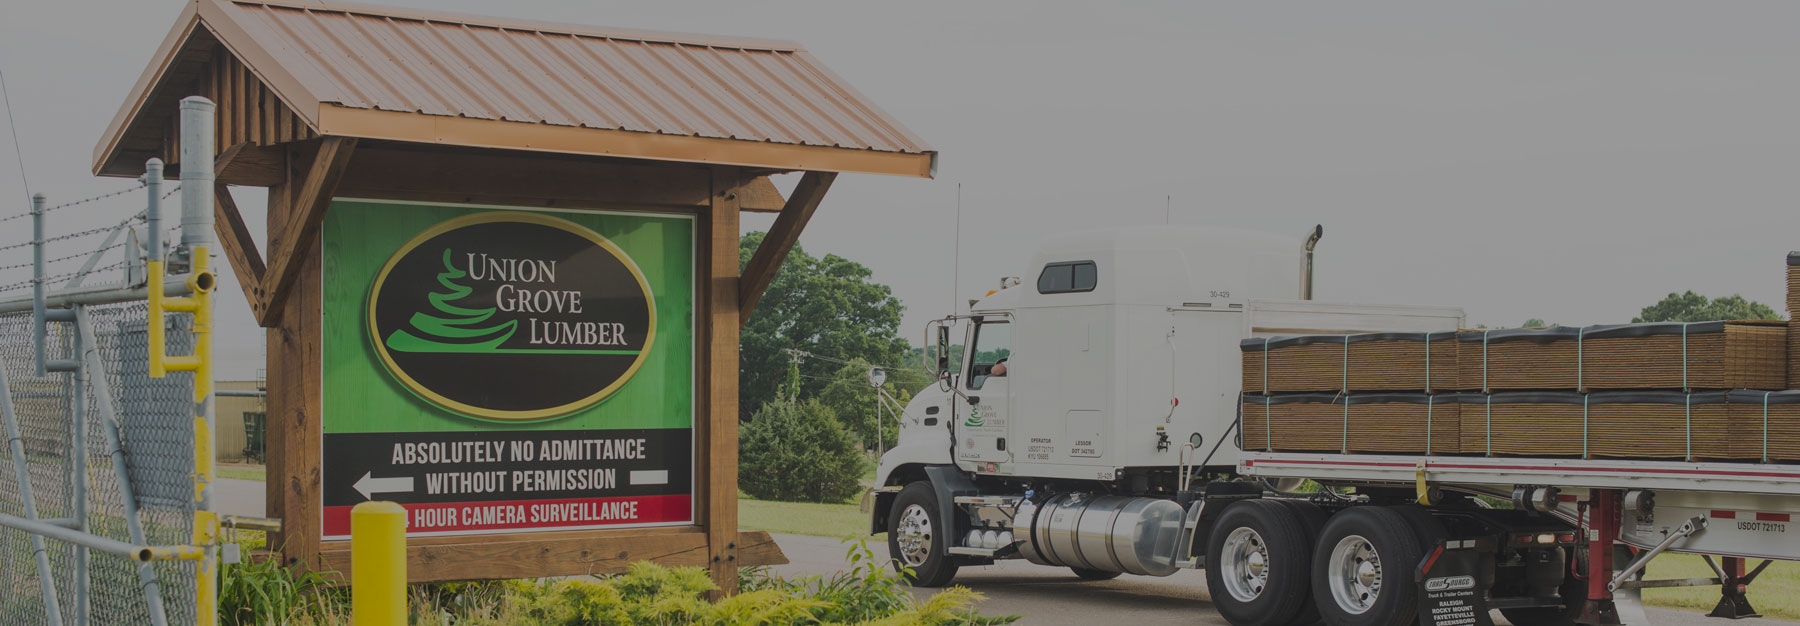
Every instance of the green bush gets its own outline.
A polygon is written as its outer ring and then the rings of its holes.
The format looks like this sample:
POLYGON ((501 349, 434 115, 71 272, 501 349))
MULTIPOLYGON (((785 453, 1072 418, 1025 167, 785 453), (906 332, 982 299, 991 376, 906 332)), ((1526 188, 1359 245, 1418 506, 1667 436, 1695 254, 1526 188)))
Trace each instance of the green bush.
POLYGON ((740 457, 739 486, 749 496, 764 500, 842 503, 862 491, 859 480, 869 463, 860 450, 858 437, 844 428, 829 407, 815 399, 795 400, 783 398, 769 401, 740 430, 740 457))
POLYGON ((320 573, 298 572, 281 565, 278 557, 259 560, 250 558, 252 551, 265 545, 262 533, 244 533, 244 541, 239 542, 245 556, 242 563, 222 565, 219 589, 219 621, 227 626, 258 626, 331 621, 338 616, 348 616, 347 589, 332 586, 320 573))
MULTIPOLYGON (((850 569, 832 576, 783 579, 757 567, 739 571, 740 593, 715 603, 707 602, 707 594, 716 589, 705 568, 667 568, 646 562, 633 563, 624 575, 539 581, 518 580, 414 585, 409 594, 409 623, 418 626, 610 626, 618 625, 697 626, 855 625, 860 626, 995 626, 1015 622, 1018 616, 982 617, 972 606, 983 597, 967 588, 953 586, 922 602, 914 600, 902 578, 868 547, 866 541, 848 542, 850 569)), ((243 568, 228 570, 226 586, 239 585, 239 598, 262 597, 245 584, 254 581, 309 580, 299 591, 272 594, 287 601, 234 601, 233 607, 220 609, 228 624, 318 626, 348 624, 351 612, 345 588, 330 588, 314 575, 297 577, 284 568, 268 564, 252 566, 265 573, 247 577, 243 568)), ((288 588, 272 583, 254 588, 288 588)))

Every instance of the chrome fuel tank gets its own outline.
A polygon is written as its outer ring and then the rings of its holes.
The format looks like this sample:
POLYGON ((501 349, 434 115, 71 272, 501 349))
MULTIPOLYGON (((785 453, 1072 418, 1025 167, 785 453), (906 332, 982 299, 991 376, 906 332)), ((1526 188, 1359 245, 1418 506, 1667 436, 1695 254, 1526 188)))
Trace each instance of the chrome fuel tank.
POLYGON ((1015 536, 1021 540, 1019 551, 1029 561, 1040 564, 1158 576, 1166 576, 1176 572, 1175 558, 1184 510, 1172 501, 1150 498, 1068 494, 1052 497, 1027 518, 1023 515, 1014 520, 1015 536))

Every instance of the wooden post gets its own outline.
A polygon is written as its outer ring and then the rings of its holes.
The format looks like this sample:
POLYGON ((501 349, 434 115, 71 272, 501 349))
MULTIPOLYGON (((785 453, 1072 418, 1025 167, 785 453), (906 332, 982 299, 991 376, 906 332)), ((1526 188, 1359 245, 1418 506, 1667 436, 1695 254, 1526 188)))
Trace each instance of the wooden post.
MULTIPOLYGON (((283 521, 283 532, 269 544, 285 554, 284 563, 311 568, 318 564, 310 561, 320 553, 321 529, 321 473, 319 452, 323 443, 319 422, 322 410, 322 348, 321 287, 322 257, 320 239, 314 238, 310 245, 297 252, 298 275, 292 286, 294 293, 282 301, 277 324, 267 329, 267 375, 270 382, 267 409, 269 428, 267 435, 269 483, 266 507, 268 514, 283 521)), ((275 217, 289 209, 286 185, 273 188, 270 194, 270 226, 280 223, 275 217)))
POLYGON ((706 283, 706 371, 703 393, 706 400, 705 427, 696 429, 697 436, 704 435, 699 446, 704 463, 705 486, 700 495, 699 518, 707 530, 709 564, 714 581, 721 589, 721 594, 734 594, 737 587, 737 523, 739 316, 739 200, 734 190, 739 184, 737 168, 719 167, 712 170, 712 202, 705 215, 706 283))

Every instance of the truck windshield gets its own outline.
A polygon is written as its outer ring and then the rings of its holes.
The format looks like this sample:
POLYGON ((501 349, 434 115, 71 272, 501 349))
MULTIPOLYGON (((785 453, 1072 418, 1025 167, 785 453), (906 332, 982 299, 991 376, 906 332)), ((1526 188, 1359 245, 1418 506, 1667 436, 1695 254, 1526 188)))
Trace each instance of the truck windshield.
POLYGON ((1011 364, 1007 359, 1010 354, 1010 324, 1003 322, 982 322, 977 327, 974 342, 975 348, 968 377, 970 389, 980 389, 992 375, 995 364, 1006 360, 1010 368, 1011 364))

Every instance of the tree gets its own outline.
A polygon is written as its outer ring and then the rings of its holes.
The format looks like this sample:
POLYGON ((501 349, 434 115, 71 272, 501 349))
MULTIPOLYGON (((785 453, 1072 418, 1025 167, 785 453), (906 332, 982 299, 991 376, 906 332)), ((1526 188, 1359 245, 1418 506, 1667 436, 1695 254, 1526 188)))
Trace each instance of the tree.
POLYGON ((1558 326, 1558 324, 1547 323, 1542 318, 1530 318, 1521 325, 1522 328, 1536 328, 1558 326))
MULTIPOLYGON (((892 447, 897 440, 897 419, 890 407, 882 409, 879 428, 877 424, 876 389, 867 385, 867 373, 871 365, 865 361, 858 359, 839 368, 816 397, 834 412, 845 427, 857 435, 863 448, 871 450, 877 448, 877 434, 886 447, 892 447)), ((903 406, 910 400, 913 392, 933 382, 927 373, 916 369, 888 369, 885 390, 903 406)))
MULTIPOLYGON (((824 388, 844 360, 859 359, 886 366, 897 365, 907 353, 908 345, 898 334, 903 308, 888 286, 871 280, 872 272, 862 264, 831 254, 817 259, 795 245, 765 292, 740 336, 740 416, 749 416, 777 396, 790 363, 798 358, 799 397, 812 397, 824 388), (823 358, 799 358, 787 351, 800 350, 823 358)), ((740 241, 740 263, 746 265, 765 236, 759 232, 746 235, 740 241)))
POLYGON ((740 488, 751 497, 767 500, 837 503, 847 501, 861 490, 860 478, 869 463, 858 444, 857 437, 843 427, 829 407, 815 399, 799 400, 778 396, 762 405, 751 420, 740 429, 740 488))
POLYGON ((1633 319, 1632 323, 1659 322, 1692 322, 1726 320, 1775 320, 1780 318, 1777 312, 1769 306, 1748 300, 1737 294, 1712 300, 1691 290, 1681 294, 1671 293, 1656 304, 1643 308, 1639 316, 1633 319))

